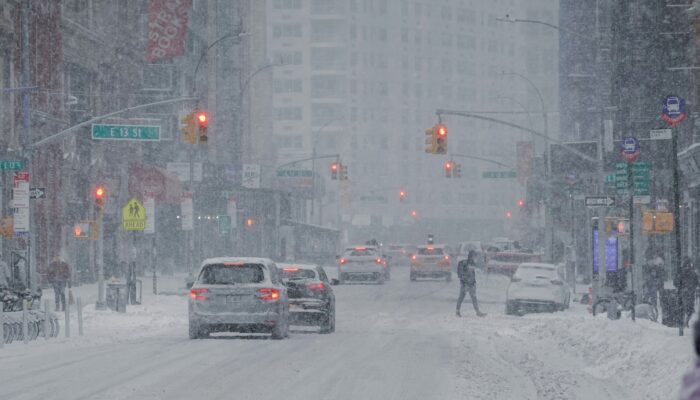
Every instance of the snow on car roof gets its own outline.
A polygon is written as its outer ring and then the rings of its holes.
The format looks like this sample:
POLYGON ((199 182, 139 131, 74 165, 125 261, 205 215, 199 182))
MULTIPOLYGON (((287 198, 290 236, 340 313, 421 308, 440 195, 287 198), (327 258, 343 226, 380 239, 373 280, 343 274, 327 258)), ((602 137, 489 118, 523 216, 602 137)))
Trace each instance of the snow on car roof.
POLYGON ((447 246, 444 244, 437 244, 433 245, 419 245, 416 247, 420 249, 433 248, 444 248, 447 246))
POLYGON ((303 264, 287 263, 277 264, 281 268, 290 268, 309 269, 316 269, 318 265, 310 264, 303 264))
POLYGON ((272 260, 267 258, 251 257, 217 257, 205 259, 202 263, 201 266, 212 264, 225 263, 239 263, 260 264, 267 265, 272 263, 272 260))

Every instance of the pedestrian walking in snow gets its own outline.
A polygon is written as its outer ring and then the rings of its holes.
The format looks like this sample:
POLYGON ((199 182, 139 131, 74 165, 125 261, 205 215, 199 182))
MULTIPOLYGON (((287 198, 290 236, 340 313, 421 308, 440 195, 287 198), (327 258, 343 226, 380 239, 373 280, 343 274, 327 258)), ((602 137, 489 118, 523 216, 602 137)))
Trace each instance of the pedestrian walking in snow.
POLYGON ((460 293, 457 301, 456 310, 456 316, 461 317, 460 309, 467 292, 469 293, 473 306, 477 316, 482 317, 487 314, 481 312, 479 309, 476 293, 476 277, 475 270, 476 264, 475 260, 476 254, 473 250, 470 250, 466 260, 462 260, 458 263, 457 272, 460 282, 460 293))
POLYGON ((694 323, 693 334, 694 332, 694 348, 696 355, 695 364, 692 370, 685 374, 682 379, 682 386, 680 391, 679 400, 700 400, 700 319, 694 323))
POLYGON ((683 322, 687 327, 689 325, 689 321, 694 312, 695 295, 698 284, 698 277, 696 272, 689 257, 685 257, 682 264, 679 273, 674 278, 674 285, 678 290, 680 297, 681 295, 684 316, 685 318, 683 322))
POLYGON ((55 311, 65 311, 66 301, 65 287, 71 288, 71 272, 70 268, 66 262, 62 260, 59 256, 55 256, 49 266, 49 270, 48 279, 54 290, 55 298, 55 311))

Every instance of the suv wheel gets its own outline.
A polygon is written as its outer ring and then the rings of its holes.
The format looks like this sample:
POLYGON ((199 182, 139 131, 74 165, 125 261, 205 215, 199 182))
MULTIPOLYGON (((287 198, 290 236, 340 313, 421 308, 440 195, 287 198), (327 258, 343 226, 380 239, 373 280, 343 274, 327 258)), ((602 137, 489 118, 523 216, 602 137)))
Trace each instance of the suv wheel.
POLYGON ((333 332, 335 329, 335 313, 331 310, 326 316, 321 325, 319 333, 323 334, 327 334, 333 332))
POLYGON ((283 339, 289 335, 289 323, 285 320, 278 320, 276 324, 272 327, 271 338, 275 340, 279 340, 283 339))
POLYGON ((195 323, 191 320, 189 322, 189 338, 192 339, 199 339, 205 337, 205 335, 203 335, 202 330, 200 325, 195 323))

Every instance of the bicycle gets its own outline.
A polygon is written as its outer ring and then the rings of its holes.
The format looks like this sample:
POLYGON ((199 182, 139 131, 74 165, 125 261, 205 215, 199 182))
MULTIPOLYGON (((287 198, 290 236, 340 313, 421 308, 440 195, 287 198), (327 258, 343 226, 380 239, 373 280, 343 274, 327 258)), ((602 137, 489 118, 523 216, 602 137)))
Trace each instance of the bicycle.
POLYGON ((617 305, 617 310, 616 318, 621 318, 621 311, 631 311, 633 319, 635 316, 635 294, 632 292, 619 292, 608 295, 600 296, 594 303, 592 307, 592 312, 593 316, 602 313, 607 313, 612 305, 613 299, 617 305))

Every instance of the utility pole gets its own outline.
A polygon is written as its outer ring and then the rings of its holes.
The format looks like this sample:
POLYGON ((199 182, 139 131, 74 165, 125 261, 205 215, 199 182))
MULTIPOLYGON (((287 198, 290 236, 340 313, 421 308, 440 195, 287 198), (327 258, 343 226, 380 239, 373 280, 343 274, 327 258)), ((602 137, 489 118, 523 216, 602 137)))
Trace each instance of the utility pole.
POLYGON ((683 288, 683 284, 681 271, 682 255, 680 223, 680 215, 681 207, 680 198, 678 156, 678 129, 675 129, 675 132, 672 132, 672 154, 671 159, 672 163, 673 185, 673 191, 674 199, 673 204, 674 236, 675 252, 674 261, 676 265, 676 273, 679 278, 678 293, 678 300, 679 336, 684 336, 684 328, 685 318, 684 314, 683 297, 681 293, 681 288, 683 288))

